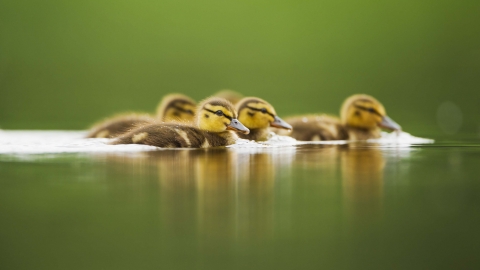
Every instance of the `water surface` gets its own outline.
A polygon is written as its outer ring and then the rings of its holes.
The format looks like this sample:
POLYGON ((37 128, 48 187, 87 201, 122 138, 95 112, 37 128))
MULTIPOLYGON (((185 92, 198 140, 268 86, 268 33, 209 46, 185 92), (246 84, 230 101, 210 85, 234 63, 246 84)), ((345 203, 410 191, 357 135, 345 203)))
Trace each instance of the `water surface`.
POLYGON ((479 266, 480 188, 480 142, 473 138, 468 143, 441 141, 429 145, 389 146, 371 143, 354 143, 343 145, 305 145, 270 148, 236 148, 197 150, 171 150, 45 154, 0 154, 0 261, 3 269, 317 269, 408 269, 472 268, 479 266))

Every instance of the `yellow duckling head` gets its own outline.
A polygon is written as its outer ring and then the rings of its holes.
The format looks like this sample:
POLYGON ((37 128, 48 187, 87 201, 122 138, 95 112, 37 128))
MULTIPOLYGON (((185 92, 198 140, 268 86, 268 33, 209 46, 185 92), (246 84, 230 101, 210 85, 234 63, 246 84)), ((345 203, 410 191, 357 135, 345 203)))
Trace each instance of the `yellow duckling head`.
POLYGON ((292 126, 277 116, 275 110, 271 104, 262 99, 254 97, 246 97, 239 101, 236 106, 237 110, 239 114, 239 119, 244 125, 250 129, 261 129, 271 127, 273 127, 291 130, 292 126))
POLYGON ((359 94, 348 97, 344 102, 341 109, 341 120, 343 124, 355 128, 371 130, 371 129, 384 128, 390 130, 401 130, 401 126, 387 116, 384 106, 377 100, 371 96, 362 94, 359 94))
POLYGON ((192 99, 187 96, 180 94, 171 94, 165 96, 162 100, 157 108, 157 119, 163 122, 193 122, 195 118, 196 102, 192 99))
POLYGON ((206 131, 219 133, 231 130, 246 134, 250 132, 237 118, 237 114, 235 109, 233 105, 228 101, 222 98, 215 97, 211 97, 201 102, 198 108, 197 113, 197 126, 201 129, 206 131))

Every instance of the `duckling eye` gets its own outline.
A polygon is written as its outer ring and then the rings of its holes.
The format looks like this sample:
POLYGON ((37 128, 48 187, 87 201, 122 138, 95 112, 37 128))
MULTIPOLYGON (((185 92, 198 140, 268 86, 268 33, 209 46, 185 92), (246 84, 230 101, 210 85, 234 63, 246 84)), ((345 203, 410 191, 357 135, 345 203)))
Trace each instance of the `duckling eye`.
POLYGON ((190 114, 194 114, 192 110, 186 110, 186 113, 190 114))
POLYGON ((262 107, 261 112, 265 114, 266 112, 267 114, 267 111, 264 107, 263 109, 262 107))
POLYGON ((224 115, 222 111, 220 110, 218 110, 214 113, 219 116, 223 116, 224 115))
POLYGON ((372 108, 368 108, 368 111, 372 113, 375 113, 375 110, 372 108))

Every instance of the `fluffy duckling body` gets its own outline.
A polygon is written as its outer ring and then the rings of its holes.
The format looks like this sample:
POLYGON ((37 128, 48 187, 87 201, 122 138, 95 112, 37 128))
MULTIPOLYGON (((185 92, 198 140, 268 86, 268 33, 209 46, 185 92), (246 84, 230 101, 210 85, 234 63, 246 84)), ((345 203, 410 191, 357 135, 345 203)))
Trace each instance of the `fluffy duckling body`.
POLYGON ((386 115, 385 109, 379 101, 368 95, 360 94, 351 96, 345 100, 341 108, 340 119, 329 115, 308 115, 292 117, 285 120, 293 126, 293 132, 289 135, 297 140, 308 141, 335 140, 363 140, 379 138, 381 129, 382 128, 390 130, 401 130, 401 127, 386 115))
POLYGON ((237 120, 237 114, 232 104, 224 99, 214 97, 205 100, 198 106, 197 115, 196 126, 177 123, 170 123, 150 124, 133 130, 120 136, 111 143, 114 144, 143 144, 166 148, 203 148, 223 146, 234 144, 238 136, 234 133, 230 132, 230 130, 238 131, 244 133, 250 132, 241 122, 237 120))
POLYGON ((177 94, 171 94, 164 97, 157 107, 157 112, 156 117, 148 114, 140 114, 136 113, 122 114, 107 119, 93 126, 87 136, 87 138, 115 138, 122 134, 140 126, 157 122, 193 122, 195 115, 195 101, 185 95, 177 94))
POLYGON ((238 134, 240 138, 258 141, 266 141, 270 132, 269 127, 274 127, 284 129, 291 130, 292 126, 287 123, 279 117, 276 114, 275 110, 271 104, 262 99, 254 97, 247 97, 242 99, 237 103, 236 108, 239 115, 238 119, 250 130, 250 134, 238 134))

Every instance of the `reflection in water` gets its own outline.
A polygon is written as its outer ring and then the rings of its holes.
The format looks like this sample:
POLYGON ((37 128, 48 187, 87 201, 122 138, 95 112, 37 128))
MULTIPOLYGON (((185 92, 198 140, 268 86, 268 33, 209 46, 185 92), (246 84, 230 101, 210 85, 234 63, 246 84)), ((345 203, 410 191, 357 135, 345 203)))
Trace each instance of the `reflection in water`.
MULTIPOLYGON (((130 158, 115 156, 113 160, 136 164, 143 169, 153 168, 158 176, 159 208, 162 224, 173 234, 183 234, 190 228, 196 228, 191 232, 200 241, 200 245, 214 239, 229 239, 241 241, 243 239, 267 239, 272 237, 276 231, 282 232, 289 229, 292 222, 291 192, 294 188, 303 184, 296 181, 296 173, 314 173, 308 184, 313 187, 315 196, 331 196, 323 186, 340 186, 343 210, 347 218, 359 222, 371 220, 381 216, 384 186, 383 177, 388 158, 399 158, 390 152, 386 159, 382 149, 371 144, 350 144, 348 145, 310 145, 297 148, 231 149, 172 150, 148 152, 141 157, 130 158), (281 205, 282 213, 275 208, 281 205)), ((401 158, 405 157, 405 153, 401 151, 401 158)))
POLYGON ((201 156, 195 160, 197 168, 196 174, 197 182, 199 231, 206 239, 217 238, 230 238, 241 239, 245 237, 252 239, 262 239, 272 235, 274 222, 274 193, 275 181, 280 173, 290 167, 291 156, 295 153, 291 151, 278 151, 274 153, 270 151, 245 152, 232 150, 218 152, 213 155, 209 154, 201 156))
POLYGON ((30 156, 28 160, 4 160, 0 163, 1 237, 4 244, 3 268, 47 269, 64 268, 73 261, 81 263, 79 268, 102 268, 131 269, 163 266, 168 269, 228 269, 232 268, 245 269, 258 264, 265 268, 312 268, 322 264, 326 268, 356 269, 359 265, 374 269, 384 269, 396 265, 400 268, 410 268, 414 265, 438 268, 476 260, 478 240, 476 228, 480 221, 477 209, 480 204, 478 175, 479 147, 443 147, 439 145, 405 148, 388 145, 351 144, 340 146, 303 145, 296 148, 246 149, 169 150, 120 155, 107 154, 30 156), (440 256, 431 257, 432 252, 440 256))
MULTIPOLYGON (((402 166, 401 174, 408 174, 408 163, 404 166, 397 161, 409 158, 412 150, 408 148, 383 148, 379 145, 370 143, 358 143, 350 143, 346 145, 319 145, 300 150, 301 155, 295 156, 295 161, 293 167, 300 168, 304 171, 310 169, 318 171, 320 176, 316 181, 321 185, 326 185, 331 186, 340 185, 345 216, 349 219, 355 219, 355 222, 371 222, 373 219, 381 217, 383 204, 384 182, 385 169, 389 167, 389 172, 393 178, 398 173, 396 170, 398 166, 402 166)), ((330 196, 330 194, 323 194, 319 191, 319 196, 330 196)), ((319 190, 323 188, 319 186, 319 190)))
POLYGON ((356 145, 351 144, 341 151, 342 184, 347 215, 352 218, 365 219, 371 219, 381 212, 383 191, 383 175, 386 162, 381 151, 376 146, 356 145))

